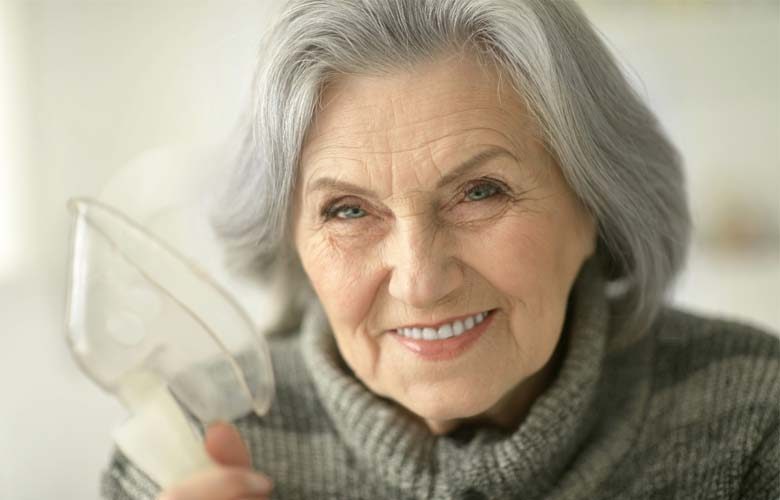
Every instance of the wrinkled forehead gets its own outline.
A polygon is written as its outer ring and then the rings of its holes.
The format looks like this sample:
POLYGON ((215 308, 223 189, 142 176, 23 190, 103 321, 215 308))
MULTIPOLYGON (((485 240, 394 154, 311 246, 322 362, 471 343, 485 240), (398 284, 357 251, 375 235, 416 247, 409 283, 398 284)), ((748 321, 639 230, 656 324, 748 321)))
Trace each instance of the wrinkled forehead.
POLYGON ((383 76, 353 74, 336 77, 323 89, 319 104, 305 141, 301 157, 304 165, 317 160, 319 156, 331 154, 340 149, 347 150, 380 153, 398 153, 409 151, 452 138, 456 143, 464 140, 457 135, 481 136, 489 141, 491 137, 515 148, 537 133, 522 99, 498 70, 469 58, 452 57, 416 66, 411 70, 383 76))

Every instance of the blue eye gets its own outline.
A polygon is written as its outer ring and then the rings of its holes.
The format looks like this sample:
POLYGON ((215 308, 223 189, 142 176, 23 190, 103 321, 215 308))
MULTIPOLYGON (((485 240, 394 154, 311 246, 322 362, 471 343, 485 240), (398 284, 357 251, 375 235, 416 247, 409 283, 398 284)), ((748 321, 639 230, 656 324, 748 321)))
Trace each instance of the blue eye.
POLYGON ((365 211, 358 206, 352 205, 339 205, 341 206, 330 207, 325 210, 323 214, 324 218, 327 220, 335 217, 341 219, 355 219, 363 217, 365 215, 365 211))
POLYGON ((494 196, 502 192, 501 188, 491 183, 485 182, 481 182, 466 191, 466 196, 469 201, 480 201, 494 196))
POLYGON ((348 219, 359 218, 364 215, 364 211, 360 207, 354 206, 346 206, 337 210, 336 215, 342 218, 348 218, 348 219), (339 214, 345 214, 343 217, 339 214))
MULTIPOLYGON (((368 213, 358 205, 350 204, 336 205, 341 200, 337 200, 331 205, 326 204, 320 213, 321 217, 323 221, 328 221, 335 218, 344 221, 364 218, 368 213)), ((473 184, 465 190, 465 196, 468 202, 482 201, 509 193, 504 187, 494 182, 482 181, 473 184)))

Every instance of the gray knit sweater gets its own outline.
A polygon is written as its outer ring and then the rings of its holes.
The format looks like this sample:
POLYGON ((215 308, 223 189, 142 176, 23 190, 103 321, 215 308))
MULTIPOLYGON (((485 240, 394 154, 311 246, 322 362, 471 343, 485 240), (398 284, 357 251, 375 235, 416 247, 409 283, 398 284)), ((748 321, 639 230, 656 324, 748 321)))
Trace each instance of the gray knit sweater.
MULTIPOLYGON (((277 380, 277 396, 268 416, 250 416, 235 422, 251 449, 254 466, 274 479, 277 499, 681 499, 780 499, 780 339, 742 324, 698 317, 667 307, 644 335, 631 335, 615 327, 599 275, 582 273, 573 290, 563 347, 566 355, 552 384, 534 403, 523 422, 511 434, 490 427, 462 428, 444 436, 435 436, 388 401, 373 394, 352 375, 339 356, 321 308, 316 305, 309 309, 299 334, 272 341, 272 361, 277 380)), ((100 485, 105 499, 134 500, 153 499, 160 489, 116 451, 100 485)))

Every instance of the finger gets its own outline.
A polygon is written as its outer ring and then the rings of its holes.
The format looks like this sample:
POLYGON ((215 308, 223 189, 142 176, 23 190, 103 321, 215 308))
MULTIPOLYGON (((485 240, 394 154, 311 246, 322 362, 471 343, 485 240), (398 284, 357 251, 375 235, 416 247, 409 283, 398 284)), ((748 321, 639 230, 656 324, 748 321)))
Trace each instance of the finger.
POLYGON ((269 496, 272 489, 272 482, 267 476, 249 471, 242 467, 212 467, 190 477, 183 482, 173 486, 161 495, 158 500, 235 500, 241 498, 248 498, 269 496))
POLYGON ((218 463, 225 466, 252 467, 251 456, 247 447, 238 431, 233 425, 221 421, 211 424, 207 429, 205 439, 205 446, 208 454, 218 463))

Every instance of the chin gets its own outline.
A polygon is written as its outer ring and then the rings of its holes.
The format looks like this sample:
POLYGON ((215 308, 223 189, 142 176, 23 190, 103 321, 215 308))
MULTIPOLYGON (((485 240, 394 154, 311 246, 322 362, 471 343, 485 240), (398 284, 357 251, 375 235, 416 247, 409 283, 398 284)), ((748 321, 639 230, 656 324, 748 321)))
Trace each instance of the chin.
POLYGON ((437 391, 425 391, 425 394, 413 394, 399 402, 409 410, 424 420, 437 421, 446 421, 469 418, 485 413, 497 403, 498 398, 494 398, 482 391, 437 391))

